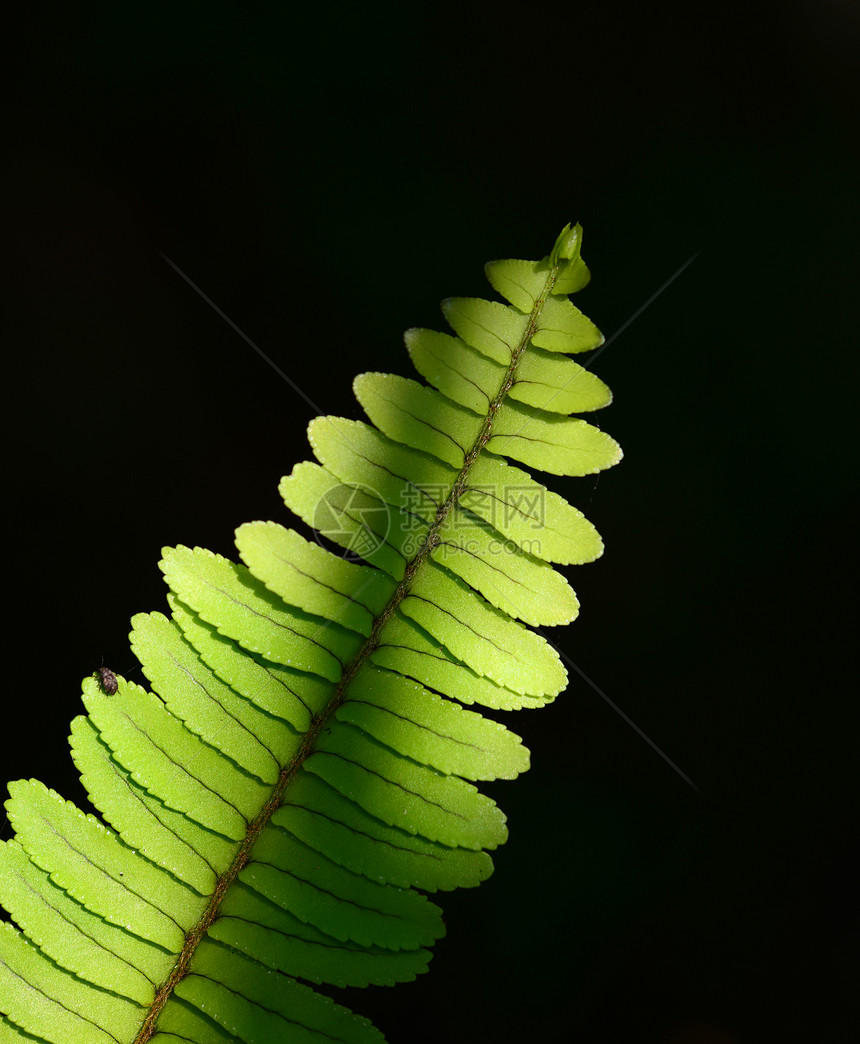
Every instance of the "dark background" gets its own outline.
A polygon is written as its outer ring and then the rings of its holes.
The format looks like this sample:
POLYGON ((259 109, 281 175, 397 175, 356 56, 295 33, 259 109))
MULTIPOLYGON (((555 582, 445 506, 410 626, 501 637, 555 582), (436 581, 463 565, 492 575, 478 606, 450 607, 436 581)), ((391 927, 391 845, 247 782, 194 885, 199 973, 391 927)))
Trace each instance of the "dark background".
POLYGON ((410 373, 400 334, 409 325, 441 326, 441 297, 487 294, 481 264, 491 257, 544 255, 565 221, 581 220, 593 281, 577 302, 610 337, 698 250, 699 254, 594 362, 617 398, 598 420, 626 449, 622 466, 600 477, 556 484, 596 522, 608 545, 603 560, 573 572, 583 617, 554 641, 695 784, 695 790, 578 675, 552 708, 508 719, 534 752, 532 772, 492 791, 509 814, 511 839, 481 889, 443 897, 449 933, 420 982, 345 997, 396 1041, 553 1040, 706 1044, 845 1040, 852 1025, 849 910, 854 900, 855 692, 848 666, 856 525, 857 247, 858 8, 847 0, 752 4, 448 5, 108 4, 29 9, 12 31, 15 80, 7 132, 6 324, 9 347, 7 600, 11 608, 3 766, 8 778, 31 775, 82 801, 65 742, 82 678, 102 663, 129 672, 128 617, 165 604, 157 562, 161 545, 187 542, 231 555, 232 528, 253 517, 290 521, 276 494, 277 479, 309 454, 303 430, 315 411, 163 262, 164 252, 325 412, 358 417, 350 380, 363 369, 410 373))

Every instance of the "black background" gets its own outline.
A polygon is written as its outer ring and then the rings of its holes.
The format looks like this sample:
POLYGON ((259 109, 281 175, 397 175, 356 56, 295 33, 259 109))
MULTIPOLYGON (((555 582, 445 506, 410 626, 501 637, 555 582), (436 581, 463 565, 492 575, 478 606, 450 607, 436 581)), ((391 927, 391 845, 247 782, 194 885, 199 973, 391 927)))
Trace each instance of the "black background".
POLYGON ((517 782, 490 788, 508 813, 512 837, 481 889, 443 897, 448 930, 426 977, 391 990, 350 991, 345 999, 397 1041, 554 1039, 712 1044, 845 1039, 854 1020, 849 1002, 856 696, 848 670, 856 524, 857 242, 858 11, 848 0, 750 4, 453 5, 95 4, 30 8, 12 31, 15 83, 6 139, 8 389, 7 684, 3 766, 8 778, 31 775, 82 802, 65 741, 83 677, 102 663, 129 672, 128 617, 165 604, 157 562, 161 545, 184 543, 231 554, 233 527, 254 517, 290 521, 276 494, 277 479, 309 454, 303 430, 316 411, 359 417, 349 386, 357 371, 410 372, 400 333, 413 324, 441 328, 440 298, 488 293, 481 266, 490 257, 544 255, 565 221, 581 220, 593 281, 577 302, 610 337, 698 250, 695 260, 615 338, 593 366, 616 393, 599 422, 624 445, 626 460, 603 477, 555 484, 598 524, 608 547, 603 560, 571 573, 584 613, 554 641, 696 786, 694 790, 578 673, 555 706, 508 720, 533 750, 533 770, 517 782), (168 255, 306 394, 301 398, 160 257, 168 255))

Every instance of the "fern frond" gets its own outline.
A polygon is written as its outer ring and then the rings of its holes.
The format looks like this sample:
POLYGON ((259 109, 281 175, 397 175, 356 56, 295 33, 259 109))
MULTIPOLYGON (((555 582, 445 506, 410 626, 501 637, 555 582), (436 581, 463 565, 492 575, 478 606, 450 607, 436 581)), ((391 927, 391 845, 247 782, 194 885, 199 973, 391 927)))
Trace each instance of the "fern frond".
POLYGON ((364 1044, 383 1039, 370 1024, 303 983, 360 986, 408 981, 426 969, 432 945, 444 932, 440 909, 424 894, 477 885, 491 873, 490 852, 507 839, 505 816, 475 783, 514 777, 528 768, 529 755, 516 735, 463 704, 507 710, 545 705, 566 687, 566 672, 554 649, 529 626, 566 624, 579 612, 575 594, 553 564, 587 563, 602 554, 601 538, 581 513, 518 466, 571 476, 595 473, 621 458, 614 440, 570 412, 592 412, 611 401, 605 384, 567 357, 601 344, 600 332, 566 297, 589 281, 580 253, 581 228, 567 226, 544 261, 499 261, 486 266, 491 284, 509 303, 453 298, 442 306, 454 335, 411 329, 405 339, 417 371, 429 384, 377 372, 360 375, 353 386, 370 423, 320 416, 308 428, 316 462, 300 463, 279 487, 286 505, 327 540, 314 542, 273 522, 251 522, 237 529, 238 564, 199 548, 166 548, 162 561, 171 612, 136 615, 130 641, 151 689, 122 679, 110 694, 92 677, 82 684, 87 714, 72 722, 71 753, 101 821, 32 780, 11 783, 7 812, 16 837, 0 846, 0 897, 15 922, 0 929, 0 1042, 266 1044, 288 1040, 364 1044))

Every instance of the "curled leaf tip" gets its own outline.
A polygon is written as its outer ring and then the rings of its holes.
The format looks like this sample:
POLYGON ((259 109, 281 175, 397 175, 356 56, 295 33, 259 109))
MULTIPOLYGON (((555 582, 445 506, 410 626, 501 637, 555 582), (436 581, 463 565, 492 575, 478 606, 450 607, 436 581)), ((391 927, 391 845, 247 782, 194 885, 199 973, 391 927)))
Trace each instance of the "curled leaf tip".
POLYGON ((555 266, 561 260, 577 261, 580 253, 582 238, 582 226, 578 223, 572 226, 568 223, 558 236, 550 257, 551 264, 555 266))

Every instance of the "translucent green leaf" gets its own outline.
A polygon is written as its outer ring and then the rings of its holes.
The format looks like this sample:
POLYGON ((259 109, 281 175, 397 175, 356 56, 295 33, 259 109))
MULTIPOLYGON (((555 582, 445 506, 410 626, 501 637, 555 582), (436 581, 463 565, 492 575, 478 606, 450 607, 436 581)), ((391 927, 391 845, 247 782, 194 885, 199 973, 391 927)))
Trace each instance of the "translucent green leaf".
POLYGON ((181 812, 206 828, 237 841, 244 837, 249 823, 272 788, 242 770, 216 749, 203 742, 167 710, 159 698, 129 681, 113 696, 107 696, 91 685, 85 699, 90 718, 114 756, 147 791, 157 796, 169 807, 181 812))
POLYGON ((312 774, 304 773, 290 789, 287 802, 273 815, 273 821, 336 861, 372 879, 389 882, 399 887, 413 886, 428 891, 475 886, 491 874, 492 862, 483 851, 441 845, 386 824, 312 774))
POLYGON ((516 710, 527 706, 536 707, 549 702, 552 697, 541 694, 520 692, 478 674, 458 660, 441 644, 416 623, 398 613, 387 622, 384 642, 372 653, 371 660, 379 666, 394 670, 465 704, 476 703, 499 710, 516 710))
POLYGON ((443 302, 442 309, 447 321, 463 341, 491 359, 506 366, 510 364, 513 354, 524 344, 530 325, 529 316, 499 303, 472 298, 450 298, 443 302))
POLYGON ((584 288, 590 281, 591 276, 589 268, 581 258, 567 264, 561 268, 555 284, 553 292, 558 295, 575 293, 584 288))
POLYGON ((433 563, 415 581, 407 596, 401 602, 400 611, 413 620, 438 641, 457 659, 479 674, 522 693, 555 695, 565 686, 567 675, 557 655, 542 637, 527 629, 487 603, 463 583, 433 563))
POLYGON ((511 399, 539 409, 565 415, 572 413, 588 412, 608 405, 612 398, 610 390, 598 377, 563 355, 535 349, 524 354, 510 392, 511 399))
POLYGON ((521 549, 538 558, 563 564, 579 564, 595 560, 603 551, 602 541, 593 526, 583 515, 560 496, 537 483, 526 473, 495 458, 486 455, 477 461, 471 472, 469 485, 460 500, 460 510, 469 511, 482 518, 521 549))
POLYGON ((618 463, 622 456, 620 448, 614 440, 599 429, 582 420, 554 415, 516 403, 506 403, 499 412, 487 449, 500 455, 504 455, 543 471, 559 475, 580 476, 597 473, 618 463))
POLYGON ((181 945, 183 935, 175 917, 178 910, 185 909, 193 913, 199 906, 199 898, 155 866, 141 860, 119 843, 118 839, 92 816, 87 816, 36 781, 10 783, 10 799, 6 804, 7 814, 22 847, 36 864, 51 871, 52 881, 88 909, 117 925, 134 925, 137 937, 168 949, 181 945))
POLYGON ((246 1001, 283 1018, 288 1025, 278 1027, 278 1032, 287 1033, 300 1044, 328 1044, 333 1041, 348 1044, 382 1044, 382 1035, 365 1019, 356 1016, 328 998, 224 946, 204 940, 195 965, 198 975, 223 983, 225 988, 246 1001))
MULTIPOLYGON (((131 645, 155 691, 162 695, 167 709, 210 747, 217 747, 235 764, 270 786, 277 780, 280 767, 276 756, 258 736, 265 730, 264 715, 251 701, 241 697, 213 671, 203 664, 192 645, 185 640, 180 629, 160 613, 139 614, 132 619, 131 645)), ((218 771, 230 770, 218 759, 218 771)))
POLYGON ((0 994, 3 998, 3 1009, 16 1026, 35 1039, 61 1044, 65 1041, 85 1041, 89 1044, 114 1044, 117 1039, 132 1040, 141 1020, 142 1007, 133 1001, 93 987, 52 964, 7 923, 1 923, 0 929, 0 994))
MULTIPOLYGON (((281 480, 279 491, 287 507, 306 523, 319 531, 322 537, 344 548, 348 554, 359 557, 385 571, 394 579, 402 579, 409 556, 402 548, 398 537, 400 530, 391 526, 391 509, 377 491, 359 483, 353 484, 341 480, 335 473, 312 462, 304 462, 295 467, 290 475, 281 480)), ((431 519, 412 511, 409 518, 426 533, 431 519)), ((399 494, 405 487, 401 485, 391 494, 396 498, 399 494)))
POLYGON ((450 335, 426 329, 413 328, 405 332, 405 342, 416 370, 437 389, 454 402, 482 416, 486 415, 487 408, 498 393, 506 377, 507 366, 488 358, 459 339, 450 335))
POLYGON ((552 254, 558 267, 553 290, 555 294, 568 294, 576 292, 584 287, 590 279, 590 273, 581 256, 583 233, 582 227, 578 223, 573 226, 568 225, 559 236, 552 254))
POLYGON ((485 273, 493 288, 509 301, 520 311, 527 314, 533 310, 546 287, 551 273, 551 267, 546 259, 539 262, 509 259, 489 262, 485 266, 485 273))
POLYGON ((378 945, 390 949, 414 949, 431 944, 444 933, 439 909, 415 891, 389 888, 341 866, 284 831, 271 828, 266 830, 254 847, 251 859, 240 875, 242 882, 272 902, 341 942, 350 940, 364 946, 378 945), (285 866, 293 868, 288 872, 279 868, 285 866))
POLYGON ((315 773, 344 795, 387 824, 443 844, 475 849, 496 847, 506 839, 505 817, 494 803, 470 785, 453 776, 445 776, 411 762, 372 742, 356 729, 348 737, 343 728, 322 739, 317 750, 305 763, 308 771, 315 773))
POLYGON ((332 681, 339 680, 344 664, 354 657, 361 641, 335 624, 288 607, 271 595, 249 572, 221 557, 204 550, 178 547, 165 549, 161 567, 174 594, 205 620, 215 625, 220 633, 235 640, 244 648, 277 663, 317 674, 332 681))
POLYGON ((71 743, 73 759, 92 802, 127 844, 147 854, 149 859, 168 870, 203 896, 211 893, 217 882, 216 868, 226 869, 232 857, 232 849, 224 839, 196 823, 183 813, 168 808, 166 804, 150 792, 113 758, 109 746, 103 742, 91 719, 81 716, 72 721, 71 743))
POLYGON ((110 991, 145 1006, 153 1000, 153 981, 169 973, 170 963, 162 950, 128 933, 91 912, 52 882, 48 874, 33 862, 18 843, 0 843, 0 896, 4 907, 16 920, 24 933, 53 963, 97 988, 110 991), (126 951, 126 957, 120 958, 116 952, 120 947, 126 951))
POLYGON ((602 553, 601 539, 583 514, 505 458, 559 475, 592 474, 621 459, 614 440, 570 413, 597 410, 612 398, 603 382, 565 356, 601 344, 600 332, 566 298, 589 280, 581 255, 582 228, 568 224, 544 259, 492 261, 486 274, 507 303, 450 297, 442 308, 456 336, 415 329, 405 336, 416 370, 432 387, 392 374, 363 373, 353 386, 370 422, 317 417, 307 431, 317 462, 299 463, 279 486, 284 503, 313 533, 307 536, 271 520, 246 523, 235 532, 242 565, 199 548, 167 548, 162 565, 170 614, 137 614, 130 640, 149 688, 118 676, 83 679, 84 713, 71 722, 71 754, 97 815, 86 815, 35 780, 12 783, 6 808, 15 837, 0 844, 0 898, 16 924, 0 924, 0 1044, 282 1044, 380 1044, 374 1027, 303 983, 358 987, 410 981, 427 969, 431 945, 445 932, 440 910, 425 894, 478 885, 492 873, 491 852, 508 837, 504 813, 474 783, 513 778, 528 768, 530 755, 516 734, 467 706, 504 711, 546 706, 563 690, 568 676, 550 642, 529 628, 570 622, 579 611, 575 593, 550 563, 587 563, 602 553))
POLYGON ((337 711, 337 718, 360 728, 378 742, 442 773, 474 780, 482 779, 513 778, 528 767, 528 753, 517 736, 502 725, 465 710, 393 672, 364 667, 351 686, 350 699, 337 711))
POLYGON ((374 619, 384 607, 393 592, 394 585, 378 571, 349 562, 306 540, 297 533, 271 522, 255 522, 240 526, 235 533, 237 546, 250 571, 272 591, 305 611, 325 618, 366 636, 370 631, 374 619))
POLYGON ((578 602, 566 579, 546 562, 525 552, 511 540, 504 537, 489 523, 467 511, 456 511, 450 516, 440 531, 440 542, 432 553, 432 558, 465 581, 482 594, 490 603, 513 617, 535 626, 568 623, 578 614, 578 602))
POLYGON ((296 736, 304 733, 310 727, 311 719, 331 697, 333 684, 315 675, 302 673, 291 668, 252 656, 227 639, 172 597, 168 596, 173 618, 205 663, 239 694, 254 703, 263 713, 266 727, 258 733, 282 765, 297 749, 296 736))
POLYGON ((278 971, 312 982, 344 986, 391 985, 397 982, 411 981, 426 969, 431 954, 426 950, 395 950, 336 940, 310 925, 304 925, 288 911, 238 882, 224 899, 221 917, 210 927, 210 937, 278 971))
POLYGON ((416 382, 392 375, 378 374, 363 374, 355 379, 354 388, 356 396, 373 423, 391 439, 430 453, 441 460, 458 468, 462 466, 466 455, 480 432, 483 421, 481 416, 452 404, 445 396, 416 382))
POLYGON ((571 353, 576 353, 592 349, 602 344, 604 340, 603 336, 594 324, 570 302, 564 297, 553 296, 548 299, 542 308, 535 332, 531 339, 533 345, 553 351, 571 353))
POLYGON ((405 511, 415 520, 432 523, 440 504, 457 480, 457 469, 419 451, 392 441, 367 424, 333 417, 317 417, 308 427, 309 440, 317 457, 323 465, 343 482, 365 486, 371 489, 396 512, 405 511))

